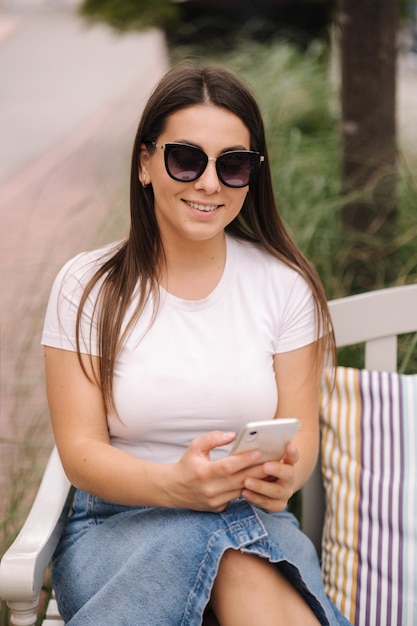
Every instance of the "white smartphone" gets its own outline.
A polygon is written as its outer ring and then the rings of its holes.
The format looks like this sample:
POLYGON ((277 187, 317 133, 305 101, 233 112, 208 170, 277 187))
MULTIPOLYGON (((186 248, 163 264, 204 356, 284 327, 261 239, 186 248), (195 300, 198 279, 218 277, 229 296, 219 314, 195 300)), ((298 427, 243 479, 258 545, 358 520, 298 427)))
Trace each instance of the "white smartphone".
POLYGON ((257 463, 258 465, 268 461, 276 461, 282 458, 286 447, 293 438, 300 426, 299 420, 295 418, 280 418, 272 420, 255 422, 251 422, 245 425, 236 440, 230 453, 231 455, 238 454, 252 450, 258 450, 263 454, 257 463))

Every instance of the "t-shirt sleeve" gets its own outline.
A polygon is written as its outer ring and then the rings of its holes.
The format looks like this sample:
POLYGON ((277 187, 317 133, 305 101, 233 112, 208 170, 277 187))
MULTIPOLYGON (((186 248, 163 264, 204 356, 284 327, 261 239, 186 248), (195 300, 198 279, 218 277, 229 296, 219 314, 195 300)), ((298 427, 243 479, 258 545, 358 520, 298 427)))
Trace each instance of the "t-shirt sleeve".
MULTIPOLYGON (((86 285, 93 274, 92 265, 84 253, 69 261, 58 274, 53 284, 47 308, 41 341, 43 345, 72 351, 76 351, 76 322, 80 301, 86 285)), ((94 305, 97 289, 95 287, 84 305, 80 328, 80 349, 82 353, 97 355, 99 354, 97 338, 97 325, 94 313, 95 309, 94 305)))
POLYGON ((283 307, 275 347, 275 353, 279 353, 286 352, 300 348, 316 341, 319 335, 317 329, 317 317, 314 298, 310 287, 304 278, 297 273, 287 293, 286 301, 283 307))

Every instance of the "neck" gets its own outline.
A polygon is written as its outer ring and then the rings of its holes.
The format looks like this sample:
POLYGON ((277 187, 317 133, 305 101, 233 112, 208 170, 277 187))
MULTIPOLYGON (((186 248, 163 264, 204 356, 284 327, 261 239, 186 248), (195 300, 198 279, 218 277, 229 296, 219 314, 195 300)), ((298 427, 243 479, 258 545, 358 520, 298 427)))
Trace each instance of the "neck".
POLYGON ((185 270, 212 264, 213 259, 220 259, 224 260, 226 253, 226 242, 224 233, 223 232, 215 237, 208 240, 204 240, 172 242, 163 241, 163 245, 165 253, 166 265, 169 271, 175 271, 176 269, 185 270))
POLYGON ((215 288, 222 276, 226 259, 226 242, 224 232, 222 235, 206 241, 189 241, 178 246, 174 245, 170 242, 167 246, 164 241, 165 265, 161 272, 160 283, 167 291, 183 299, 195 300, 204 298, 215 288))

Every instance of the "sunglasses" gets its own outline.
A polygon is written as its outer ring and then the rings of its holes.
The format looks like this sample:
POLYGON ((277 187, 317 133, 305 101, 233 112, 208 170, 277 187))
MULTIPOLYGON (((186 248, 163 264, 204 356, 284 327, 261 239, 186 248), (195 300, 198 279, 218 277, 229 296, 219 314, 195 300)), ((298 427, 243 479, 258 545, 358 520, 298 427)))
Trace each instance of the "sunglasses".
POLYGON ((150 142, 154 147, 164 150, 164 160, 167 173, 173 180, 181 182, 191 182, 197 180, 204 172, 209 161, 214 161, 218 178, 226 186, 234 188, 240 188, 248 185, 252 177, 256 172, 264 158, 258 152, 242 150, 229 151, 216 158, 210 157, 199 148, 187 144, 175 143, 158 144, 154 142, 150 142))

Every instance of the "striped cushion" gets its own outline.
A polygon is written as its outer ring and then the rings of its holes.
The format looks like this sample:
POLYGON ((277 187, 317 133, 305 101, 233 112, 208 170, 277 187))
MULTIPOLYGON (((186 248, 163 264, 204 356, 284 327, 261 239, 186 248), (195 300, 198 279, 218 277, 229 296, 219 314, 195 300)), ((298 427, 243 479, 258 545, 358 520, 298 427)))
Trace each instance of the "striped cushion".
POLYGON ((326 590, 332 600, 355 626, 392 626, 417 625, 417 377, 339 367, 336 372, 336 386, 329 400, 328 395, 328 382, 325 381, 322 414, 322 463, 327 503, 323 540, 323 571, 326 590))

